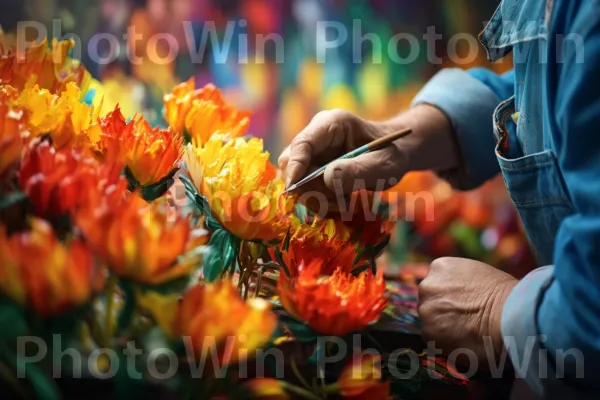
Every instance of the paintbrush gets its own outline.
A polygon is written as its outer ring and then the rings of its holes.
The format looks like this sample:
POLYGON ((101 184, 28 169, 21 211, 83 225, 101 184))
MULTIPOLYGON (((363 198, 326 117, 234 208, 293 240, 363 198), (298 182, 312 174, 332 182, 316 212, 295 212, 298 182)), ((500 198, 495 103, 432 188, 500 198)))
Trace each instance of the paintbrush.
POLYGON ((398 139, 402 138, 412 133, 412 129, 405 129, 380 138, 349 152, 321 167, 288 188, 282 193, 289 193, 297 189, 301 186, 323 175, 327 167, 334 161, 345 159, 351 159, 359 156, 379 149, 398 139))

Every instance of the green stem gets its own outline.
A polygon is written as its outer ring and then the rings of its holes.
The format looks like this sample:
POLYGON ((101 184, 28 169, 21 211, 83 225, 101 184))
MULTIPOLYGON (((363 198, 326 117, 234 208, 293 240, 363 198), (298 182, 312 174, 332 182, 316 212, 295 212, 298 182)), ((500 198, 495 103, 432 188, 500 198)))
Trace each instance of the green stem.
POLYGON ((107 287, 107 300, 105 320, 105 331, 103 343, 104 347, 107 348, 109 347, 112 336, 113 330, 113 319, 114 299, 117 286, 117 276, 111 273, 107 287))
POLYGON ((280 381, 281 386, 287 391, 291 392, 300 397, 305 399, 314 400, 321 400, 321 398, 310 392, 309 391, 284 381, 280 381))
POLYGON ((294 374, 303 386, 307 388, 311 388, 310 387, 306 381, 300 373, 297 366, 295 359, 295 357, 294 356, 291 360, 291 361, 290 365, 294 374))
POLYGON ((323 392, 329 394, 334 394, 338 393, 340 389, 338 383, 334 383, 332 384, 323 386, 322 389, 323 392))

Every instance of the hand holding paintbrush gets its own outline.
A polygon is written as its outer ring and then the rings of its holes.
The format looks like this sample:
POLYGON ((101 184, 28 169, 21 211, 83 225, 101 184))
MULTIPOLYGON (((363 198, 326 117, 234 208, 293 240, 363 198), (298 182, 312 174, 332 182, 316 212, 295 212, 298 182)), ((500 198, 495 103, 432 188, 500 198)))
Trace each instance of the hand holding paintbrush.
POLYGON ((299 182, 295 183, 288 187, 284 193, 290 193, 296 190, 303 185, 323 175, 328 166, 333 162, 344 159, 351 159, 367 153, 373 152, 386 146, 391 143, 412 133, 412 129, 405 129, 380 138, 349 152, 342 156, 326 164, 302 179, 299 182))

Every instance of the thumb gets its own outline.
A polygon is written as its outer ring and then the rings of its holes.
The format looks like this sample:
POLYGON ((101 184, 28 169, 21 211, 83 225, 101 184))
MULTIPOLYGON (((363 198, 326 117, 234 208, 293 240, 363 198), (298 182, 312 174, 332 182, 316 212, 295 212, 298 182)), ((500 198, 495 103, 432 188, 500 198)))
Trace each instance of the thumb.
POLYGON ((350 194, 355 191, 362 189, 374 191, 379 191, 384 190, 397 184, 402 175, 406 172, 401 166, 400 160, 394 160, 390 156, 389 152, 379 151, 362 155, 353 159, 333 161, 326 169, 324 175, 324 181, 327 187, 337 194, 350 194))

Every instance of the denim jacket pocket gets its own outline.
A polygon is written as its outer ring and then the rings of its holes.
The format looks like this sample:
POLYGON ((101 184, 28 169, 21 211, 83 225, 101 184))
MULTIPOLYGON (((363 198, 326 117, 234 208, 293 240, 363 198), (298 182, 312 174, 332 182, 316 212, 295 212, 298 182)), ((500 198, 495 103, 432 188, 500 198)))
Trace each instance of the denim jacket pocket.
POLYGON ((479 38, 487 52, 489 61, 494 62, 505 57, 512 52, 515 45, 539 39, 545 39, 547 36, 547 19, 549 18, 548 5, 551 4, 551 0, 503 0, 484 29, 480 34, 479 38))
MULTIPOLYGON (((497 140, 496 155, 509 194, 518 211, 535 254, 540 265, 549 265, 553 263, 553 251, 556 234, 563 219, 573 213, 573 207, 564 183, 562 175, 558 167, 556 156, 550 149, 531 154, 525 154, 519 147, 518 141, 512 139, 514 133, 507 129, 507 124, 514 113, 514 99, 510 99, 500 104, 496 111, 494 117, 494 129, 497 140)), ((537 132, 527 132, 531 136, 537 132)))

